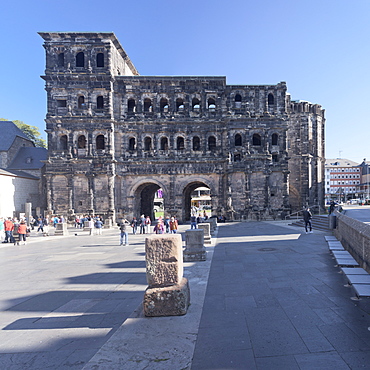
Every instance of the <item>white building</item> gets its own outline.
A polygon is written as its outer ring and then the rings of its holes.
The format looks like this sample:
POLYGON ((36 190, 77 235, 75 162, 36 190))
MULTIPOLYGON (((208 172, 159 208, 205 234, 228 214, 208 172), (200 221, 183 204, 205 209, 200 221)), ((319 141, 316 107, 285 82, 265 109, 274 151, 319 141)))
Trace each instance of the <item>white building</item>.
POLYGON ((337 159, 326 159, 325 166, 325 196, 327 201, 334 200, 341 202, 350 199, 358 198, 360 190, 361 178, 361 168, 358 163, 347 159, 335 158, 337 159))

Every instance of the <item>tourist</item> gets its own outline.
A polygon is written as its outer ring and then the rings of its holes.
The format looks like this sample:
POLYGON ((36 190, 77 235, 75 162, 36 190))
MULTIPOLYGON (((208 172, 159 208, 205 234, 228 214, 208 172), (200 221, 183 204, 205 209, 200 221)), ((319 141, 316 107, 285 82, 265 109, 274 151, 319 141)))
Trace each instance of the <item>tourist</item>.
POLYGON ((138 221, 137 221, 136 217, 133 217, 133 218, 131 222, 132 231, 134 235, 136 234, 137 230, 138 221))
POLYGON ((127 224, 129 224, 129 223, 126 219, 122 219, 120 223, 118 224, 120 231, 120 246, 125 245, 129 245, 128 242, 127 224))
POLYGON ((146 233, 150 234, 148 233, 150 233, 151 220, 149 216, 148 215, 145 219, 145 229, 146 233))
POLYGON ((170 225, 170 229, 171 233, 177 233, 178 225, 177 219, 175 217, 171 217, 170 225))
MULTIPOLYGON (((18 230, 17 230, 19 237, 18 246, 23 240, 23 244, 26 245, 26 236, 28 229, 27 231, 27 226, 25 222, 23 221, 21 221, 18 227, 18 230)), ((14 240, 14 244, 16 244, 15 242, 14 240)))
POLYGON ((164 222, 166 231, 166 233, 170 233, 170 217, 168 216, 166 216, 166 218, 164 222))
POLYGON ((157 223, 155 227, 154 228, 154 232, 157 234, 163 234, 165 230, 163 222, 161 218, 160 218, 157 223))
POLYGON ((102 235, 102 231, 103 223, 100 219, 101 218, 97 218, 94 225, 96 230, 96 235, 102 235))
POLYGON ((195 214, 194 213, 191 217, 190 222, 191 220, 191 229, 197 229, 197 218, 195 214))
POLYGON ((307 209, 303 211, 303 218, 305 223, 305 227, 306 235, 308 232, 308 225, 310 229, 310 233, 312 233, 312 222, 311 224, 312 215, 310 211, 310 208, 307 208, 307 209))
POLYGON ((146 220, 144 215, 141 215, 140 220, 140 234, 145 234, 145 220, 146 220))
POLYGON ((13 234, 14 228, 14 224, 11 219, 10 216, 8 219, 4 221, 5 239, 4 243, 14 243, 14 238, 13 234))
POLYGON ((38 227, 37 232, 40 232, 40 229, 43 234, 44 231, 43 226, 44 228, 44 223, 42 219, 40 218, 42 217, 38 218, 37 223, 36 227, 37 226, 38 227))

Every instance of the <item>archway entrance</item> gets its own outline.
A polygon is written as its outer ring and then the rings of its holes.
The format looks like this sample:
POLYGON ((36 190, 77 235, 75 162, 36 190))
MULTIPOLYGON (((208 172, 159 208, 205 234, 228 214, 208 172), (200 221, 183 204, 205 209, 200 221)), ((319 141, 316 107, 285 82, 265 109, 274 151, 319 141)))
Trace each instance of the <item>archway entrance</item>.
POLYGON ((204 212, 209 218, 212 213, 212 205, 211 198, 210 189, 207 185, 202 182, 195 182, 188 184, 184 190, 183 197, 184 220, 189 221, 192 214, 200 215, 198 214, 204 215, 204 212))
POLYGON ((153 220, 155 219, 154 206, 154 201, 156 197, 157 192, 160 188, 160 186, 156 184, 151 183, 147 183, 138 187, 135 193, 136 204, 135 209, 138 218, 142 215, 149 216, 153 220))

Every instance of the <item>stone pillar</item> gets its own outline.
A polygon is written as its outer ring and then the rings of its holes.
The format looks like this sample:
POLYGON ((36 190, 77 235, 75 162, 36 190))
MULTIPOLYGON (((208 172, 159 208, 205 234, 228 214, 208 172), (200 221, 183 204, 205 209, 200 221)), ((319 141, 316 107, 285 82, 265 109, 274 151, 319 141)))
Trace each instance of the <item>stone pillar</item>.
POLYGON ((208 223, 199 223, 198 225, 198 229, 203 229, 204 231, 204 243, 207 244, 211 244, 210 226, 210 224, 208 223))
POLYGON ((67 223, 57 223, 56 226, 55 230, 55 234, 54 235, 64 236, 69 235, 67 228, 67 223))
POLYGON ((206 251, 204 245, 204 229, 191 229, 185 231, 186 248, 183 253, 184 258, 184 262, 201 261, 206 261, 206 251))
POLYGON ((147 237, 145 241, 146 263, 146 274, 148 285, 144 295, 143 306, 145 316, 174 316, 186 314, 190 301, 190 292, 187 278, 183 278, 183 263, 182 240, 180 234, 171 234, 169 235, 159 234, 147 237))

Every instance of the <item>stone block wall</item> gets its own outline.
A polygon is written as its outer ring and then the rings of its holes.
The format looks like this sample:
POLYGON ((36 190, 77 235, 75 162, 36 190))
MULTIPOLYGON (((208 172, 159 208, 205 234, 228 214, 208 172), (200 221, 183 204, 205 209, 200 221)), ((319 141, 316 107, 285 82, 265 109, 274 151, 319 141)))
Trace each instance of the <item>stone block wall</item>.
POLYGON ((333 231, 336 237, 342 244, 346 250, 348 250, 355 259, 360 265, 363 268, 370 274, 370 225, 364 223, 346 216, 336 211, 335 214, 337 217, 337 227, 333 231))

